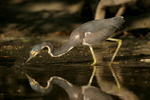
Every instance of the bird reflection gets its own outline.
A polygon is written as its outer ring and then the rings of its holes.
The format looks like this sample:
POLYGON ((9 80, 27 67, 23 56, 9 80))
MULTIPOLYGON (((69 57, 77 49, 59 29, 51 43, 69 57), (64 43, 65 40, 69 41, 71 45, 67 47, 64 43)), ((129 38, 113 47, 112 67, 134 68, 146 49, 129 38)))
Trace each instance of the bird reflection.
POLYGON ((111 96, 108 94, 100 90, 101 89, 93 86, 88 85, 82 86, 80 86, 82 87, 74 85, 70 83, 70 82, 63 78, 56 76, 51 77, 47 82, 47 86, 45 87, 41 86, 38 82, 27 74, 22 72, 27 78, 31 87, 34 91, 39 92, 46 95, 50 93, 53 88, 54 83, 55 84, 59 86, 64 89, 67 93, 70 99, 71 100, 113 100, 111 96))
MULTIPOLYGON (((101 87, 102 91, 109 92, 107 91, 112 91, 117 88, 117 85, 112 82, 108 81, 107 81, 103 78, 103 74, 102 74, 104 71, 104 67, 102 66, 96 66, 98 67, 96 71, 96 77, 98 85, 101 87)), ((122 100, 140 100, 136 94, 130 90, 123 86, 122 87, 120 90, 121 91, 115 92, 110 92, 108 93, 116 96, 117 96, 122 100)), ((119 75, 118 73, 117 75, 119 75)), ((121 79, 121 76, 120 77, 121 79)), ((122 80, 123 82, 123 79, 122 80)))
MULTIPOLYGON (((116 77, 118 77, 119 81, 120 82, 122 87, 121 87, 120 91, 116 91, 117 86, 118 87, 116 83, 109 81, 108 82, 108 77, 107 78, 103 76, 108 76, 108 75, 109 74, 104 71, 108 71, 106 67, 107 62, 104 58, 104 57, 108 51, 107 52, 106 50, 109 50, 106 48, 109 48, 109 46, 105 44, 101 47, 104 47, 100 49, 102 50, 100 51, 104 51, 105 49, 105 51, 105 52, 99 52, 100 50, 95 50, 96 57, 98 62, 96 63, 99 63, 99 66, 95 66, 97 67, 95 75, 96 77, 97 82, 102 91, 106 92, 112 95, 117 96, 122 100, 140 100, 138 96, 132 91, 124 86, 123 85, 125 80, 124 79, 122 75, 121 76, 122 71, 121 68, 116 68, 121 65, 117 64, 119 65, 116 64, 112 66, 115 67, 116 67, 115 72, 117 73, 111 73, 113 74, 111 75, 116 74, 116 77)), ((112 43, 111 46, 113 45, 112 43)))

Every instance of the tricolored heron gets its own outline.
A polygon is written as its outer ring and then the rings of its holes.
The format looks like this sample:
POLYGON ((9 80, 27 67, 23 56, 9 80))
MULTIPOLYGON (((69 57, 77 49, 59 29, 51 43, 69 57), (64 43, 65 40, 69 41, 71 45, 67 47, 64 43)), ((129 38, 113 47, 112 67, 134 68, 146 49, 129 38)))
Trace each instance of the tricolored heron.
POLYGON ((63 78, 56 76, 51 77, 47 82, 47 86, 45 87, 42 86, 36 81, 28 75, 25 73, 24 73, 27 78, 28 78, 29 82, 29 83, 31 87, 34 91, 39 92, 45 95, 49 94, 53 88, 54 83, 55 84, 59 86, 64 89, 67 93, 70 99, 71 100, 113 100, 111 96, 108 94, 100 90, 101 89, 93 86, 88 85, 84 86, 77 86, 72 84, 68 81, 63 78))
POLYGON ((112 34, 119 28, 121 27, 121 26, 124 22, 124 20, 122 16, 117 16, 119 17, 115 17, 107 19, 103 19, 90 21, 83 24, 74 30, 73 31, 71 34, 71 35, 68 40, 64 45, 59 48, 55 50, 53 49, 54 47, 51 41, 45 41, 41 43, 35 45, 32 49, 30 53, 30 55, 28 59, 19 67, 21 67, 31 59, 37 55, 43 48, 47 47, 48 49, 48 53, 53 57, 57 57, 61 56, 69 51, 76 46, 80 44, 84 45, 88 45, 91 51, 93 58, 94 62, 90 65, 94 66, 95 65, 97 61, 92 47, 93 44, 97 44, 100 43, 105 40, 116 41, 118 42, 118 46, 109 64, 109 67, 114 76, 116 81, 118 85, 118 90, 121 87, 118 80, 115 75, 113 69, 111 65, 119 49, 122 44, 122 40, 118 39, 111 38, 107 38, 112 34))
POLYGON ((118 39, 108 38, 110 35, 114 33, 117 29, 121 27, 121 26, 124 22, 124 20, 122 16, 117 16, 119 17, 115 17, 107 19, 103 19, 90 21, 85 23, 74 30, 73 31, 71 34, 71 35, 67 42, 62 46, 56 50, 53 49, 54 47, 51 41, 45 41, 41 43, 35 45, 32 49, 30 53, 30 55, 28 59, 19 67, 21 67, 26 63, 32 58, 36 56, 43 48, 47 47, 48 49, 48 53, 53 57, 57 57, 61 56, 69 51, 76 46, 80 44, 84 45, 88 45, 91 51, 94 61, 92 64, 93 65, 95 65, 97 61, 92 47, 93 44, 97 44, 100 43, 105 40, 116 41, 118 42, 118 47, 111 60, 110 64, 110 66, 113 61, 122 43, 122 40, 118 39))

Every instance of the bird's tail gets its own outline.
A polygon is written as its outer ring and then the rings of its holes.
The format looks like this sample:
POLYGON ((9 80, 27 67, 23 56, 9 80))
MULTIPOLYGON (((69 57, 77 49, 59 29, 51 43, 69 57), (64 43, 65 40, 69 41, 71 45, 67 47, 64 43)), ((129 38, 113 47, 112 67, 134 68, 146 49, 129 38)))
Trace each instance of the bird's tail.
POLYGON ((119 28, 118 29, 122 28, 122 23, 123 25, 125 21, 123 16, 119 16, 111 18, 113 19, 115 23, 115 27, 119 28))

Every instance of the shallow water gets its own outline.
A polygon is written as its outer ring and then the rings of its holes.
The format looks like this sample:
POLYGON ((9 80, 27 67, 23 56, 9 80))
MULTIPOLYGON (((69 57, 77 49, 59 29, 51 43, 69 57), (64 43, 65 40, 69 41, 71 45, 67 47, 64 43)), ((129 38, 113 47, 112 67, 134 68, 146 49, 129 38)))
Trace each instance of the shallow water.
MULTIPOLYGON (((45 96, 32 90, 27 79, 20 71, 16 69, 15 65, 19 66, 29 57, 29 53, 33 45, 41 41, 37 41, 30 43, 24 43, 20 41, 11 41, 0 45, 0 72, 0 98, 4 100, 6 99, 13 100, 42 100, 69 100, 67 95, 65 91, 61 88, 55 85, 51 93, 45 96)), ((78 46, 66 54, 60 57, 56 58, 52 58, 47 53, 47 49, 42 50, 38 55, 23 66, 22 70, 33 78, 37 81, 43 86, 46 86, 48 79, 53 76, 58 76, 64 78, 73 84, 78 86, 87 85, 91 75, 93 68, 90 64, 92 63, 92 57, 89 48, 85 46, 78 46)), ((120 50, 113 64, 113 67, 118 78, 122 86, 121 90, 120 92, 112 93, 112 97, 116 100, 145 100, 149 98, 150 92, 149 94, 150 84, 150 66, 148 62, 141 62, 140 59, 150 59, 150 54, 138 54, 140 51, 136 54, 135 53, 139 45, 132 43, 139 40, 134 41, 130 44, 134 44, 134 46, 128 47, 128 42, 132 42, 127 40, 122 44, 124 44, 120 50)), ((93 86, 100 87, 104 91, 108 91, 112 89, 112 88, 116 88, 116 84, 114 79, 107 65, 111 58, 117 45, 114 43, 105 43, 105 44, 94 46, 94 50, 98 61, 96 74, 92 83, 93 86), (106 44, 111 44, 109 46, 109 50, 106 44)), ((61 45, 55 44, 58 48, 61 45)))

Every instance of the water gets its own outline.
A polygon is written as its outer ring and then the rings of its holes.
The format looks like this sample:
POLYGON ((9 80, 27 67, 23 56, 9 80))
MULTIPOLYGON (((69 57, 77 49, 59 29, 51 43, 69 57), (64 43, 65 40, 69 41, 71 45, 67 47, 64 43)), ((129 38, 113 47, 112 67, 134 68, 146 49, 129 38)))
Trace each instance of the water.
MULTIPOLYGON (((40 93, 33 91, 29 84, 27 79, 20 71, 16 69, 15 65, 20 66, 29 56, 29 52, 34 44, 39 43, 39 41, 32 42, 28 43, 24 43, 18 40, 17 41, 13 41, 5 43, 0 45, 0 86, 0 99, 5 100, 5 99, 14 100, 55 100, 69 100, 67 93, 61 88, 55 85, 51 93, 45 96, 40 93)), ((37 81, 43 86, 47 86, 47 81, 50 77, 54 76, 58 76, 63 78, 67 80, 73 84, 80 86, 87 85, 91 75, 93 68, 90 64, 92 63, 92 57, 89 48, 85 46, 78 46, 66 54, 60 57, 56 58, 52 58, 47 53, 47 49, 42 50, 38 55, 23 66, 22 70, 33 78, 37 81)), ((150 67, 148 62, 141 62, 140 59, 149 59, 150 55, 144 52, 144 56, 140 54, 140 46, 144 44, 134 44, 135 41, 138 42, 138 40, 133 41, 125 40, 122 47, 119 52, 113 64, 113 67, 120 82, 122 86, 121 91, 117 92, 111 93, 114 100, 145 100, 149 98, 150 92, 149 94, 150 82, 150 67), (129 41, 134 46, 127 46, 129 41), (136 54, 133 53, 136 52, 136 54)), ((117 45, 118 44, 114 43, 107 43, 96 46, 94 46, 94 50, 98 61, 96 74, 93 80, 92 85, 100 88, 104 91, 108 91, 116 88, 116 84, 114 79, 107 65, 111 58, 117 45)), ((149 49, 149 47, 144 45, 145 49, 144 48, 141 50, 149 49)), ((59 47, 60 45, 56 43, 55 46, 59 47)))

